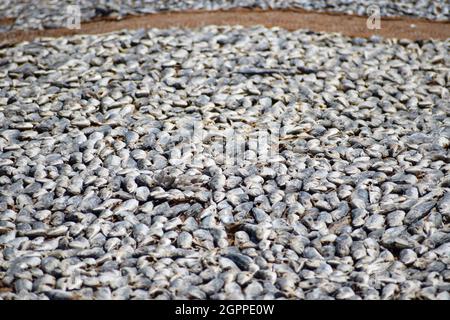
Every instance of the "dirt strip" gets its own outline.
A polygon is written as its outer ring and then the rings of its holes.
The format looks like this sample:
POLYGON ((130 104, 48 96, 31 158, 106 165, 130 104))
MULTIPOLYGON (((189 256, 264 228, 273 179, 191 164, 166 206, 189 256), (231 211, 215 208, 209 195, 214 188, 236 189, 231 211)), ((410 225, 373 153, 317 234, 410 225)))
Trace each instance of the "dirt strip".
POLYGON ((57 37, 78 34, 97 34, 110 32, 123 29, 183 27, 198 27, 206 25, 240 25, 244 26, 261 25, 268 27, 281 27, 289 30, 304 29, 309 29, 313 31, 338 32, 348 36, 367 37, 378 35, 388 38, 402 38, 414 40, 427 39, 445 39, 450 38, 450 22, 437 22, 423 19, 399 17, 395 18, 381 18, 381 30, 368 30, 366 23, 368 17, 329 13, 322 13, 295 9, 283 10, 236 9, 224 11, 199 11, 165 12, 139 16, 128 16, 121 20, 105 19, 82 23, 80 29, 68 29, 64 28, 40 30, 29 30, 25 31, 19 30, 11 31, 0 34, 0 45, 3 46, 24 41, 29 41, 38 37, 57 37))

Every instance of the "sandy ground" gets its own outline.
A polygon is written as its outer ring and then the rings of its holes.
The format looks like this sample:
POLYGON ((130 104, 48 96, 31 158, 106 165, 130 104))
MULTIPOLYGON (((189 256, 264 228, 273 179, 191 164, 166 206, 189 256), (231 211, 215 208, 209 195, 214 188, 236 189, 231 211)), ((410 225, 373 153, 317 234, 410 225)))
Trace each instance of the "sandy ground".
MULTIPOLYGON (((382 18, 380 30, 368 30, 366 23, 367 17, 329 13, 322 13, 300 10, 270 10, 248 9, 237 9, 224 11, 197 11, 169 12, 138 16, 130 16, 121 20, 105 19, 83 23, 80 29, 68 29, 64 28, 56 29, 20 31, 11 31, 0 34, 0 45, 7 45, 24 41, 28 41, 38 37, 55 37, 79 34, 94 34, 105 33, 123 29, 183 27, 197 27, 205 25, 241 25, 245 26, 258 25, 263 25, 267 27, 281 27, 289 30, 302 29, 309 29, 313 31, 338 32, 348 36, 363 37, 369 37, 373 35, 377 35, 389 38, 402 38, 414 40, 427 39, 446 39, 450 37, 450 22, 436 22, 423 19, 409 18, 382 18)), ((3 19, 0 24, 4 25, 13 22, 9 19, 3 19)))

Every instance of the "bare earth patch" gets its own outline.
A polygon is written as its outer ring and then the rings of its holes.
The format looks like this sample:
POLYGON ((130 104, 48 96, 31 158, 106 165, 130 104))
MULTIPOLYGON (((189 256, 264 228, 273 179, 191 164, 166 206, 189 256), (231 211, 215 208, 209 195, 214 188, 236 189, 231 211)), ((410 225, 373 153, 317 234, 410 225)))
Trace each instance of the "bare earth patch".
POLYGON ((261 25, 268 27, 281 27, 288 30, 305 29, 320 32, 339 32, 347 36, 366 37, 377 35, 389 38, 402 38, 414 40, 427 39, 446 39, 450 37, 450 22, 439 22, 413 18, 381 18, 381 30, 369 30, 366 25, 367 17, 360 16, 329 13, 322 13, 300 10, 270 10, 248 9, 236 9, 224 11, 198 11, 168 12, 139 16, 130 16, 120 20, 108 18, 90 22, 82 23, 80 29, 69 29, 65 28, 23 31, 19 30, 0 33, 0 45, 7 45, 30 40, 39 37, 57 37, 78 34, 99 34, 124 29, 186 27, 192 28, 207 25, 240 25, 244 26, 261 25))

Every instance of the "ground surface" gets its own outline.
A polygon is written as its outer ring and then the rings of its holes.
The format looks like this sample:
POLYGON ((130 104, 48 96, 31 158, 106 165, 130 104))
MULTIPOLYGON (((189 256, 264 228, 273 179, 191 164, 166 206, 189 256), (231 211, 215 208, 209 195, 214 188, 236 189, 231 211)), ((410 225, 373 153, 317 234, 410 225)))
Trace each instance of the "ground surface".
POLYGON ((444 40, 450 37, 450 22, 439 22, 408 18, 383 19, 380 24, 381 29, 367 29, 367 17, 352 16, 340 14, 327 14, 315 12, 309 12, 302 10, 269 10, 265 11, 254 9, 234 9, 227 11, 191 11, 160 13, 151 14, 137 17, 131 16, 118 21, 114 19, 105 19, 83 23, 80 29, 72 29, 64 28, 40 30, 17 30, 0 33, 0 45, 4 45, 27 41, 40 37, 47 37, 68 36, 76 34, 97 34, 126 29, 150 28, 155 27, 159 28, 180 27, 197 27, 207 25, 241 25, 245 26, 262 25, 269 27, 278 26, 290 30, 307 29, 320 32, 339 32, 349 36, 358 37, 369 37, 373 35, 394 38, 404 38, 413 40, 432 39, 440 39, 444 40))
POLYGON ((32 41, 0 49, 0 297, 4 299, 155 298, 234 299, 238 298, 339 299, 449 299, 450 263, 450 170, 449 41, 408 41, 350 38, 333 34, 254 27, 209 27, 198 29, 156 29, 32 41), (278 149, 261 158, 252 139, 261 131, 277 138, 278 149), (245 150, 227 161, 220 148, 233 131, 237 150, 245 150), (202 125, 206 136, 194 134, 202 125))
POLYGON ((69 19, 73 18, 73 12, 67 9, 68 5, 79 4, 81 19, 84 22, 106 17, 122 18, 129 15, 137 15, 164 11, 207 10, 213 10, 238 8, 291 9, 298 8, 319 11, 335 12, 368 16, 372 14, 370 7, 376 5, 381 16, 398 16, 417 17, 443 21, 450 21, 449 2, 445 0, 398 0, 394 1, 360 0, 236 0, 229 1, 225 0, 194 0, 166 0, 162 1, 140 0, 71 0, 67 1, 51 0, 0 0, 0 18, 7 22, 6 26, 0 28, 5 30, 14 29, 36 29, 59 28, 64 27, 69 19))

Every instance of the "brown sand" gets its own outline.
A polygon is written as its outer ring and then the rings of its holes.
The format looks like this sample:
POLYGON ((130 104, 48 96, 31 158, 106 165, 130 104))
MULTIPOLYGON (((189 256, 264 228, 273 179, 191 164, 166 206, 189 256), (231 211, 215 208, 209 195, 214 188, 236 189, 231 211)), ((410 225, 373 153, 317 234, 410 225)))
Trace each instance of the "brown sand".
POLYGON ((450 38, 450 22, 439 22, 422 19, 401 17, 395 18, 382 18, 380 30, 371 30, 367 28, 366 23, 367 17, 332 13, 322 13, 297 9, 281 10, 240 9, 221 11, 198 11, 164 12, 139 16, 128 16, 119 21, 109 18, 82 23, 81 28, 72 30, 64 28, 40 30, 30 30, 26 31, 18 30, 11 31, 0 34, 0 45, 3 46, 40 37, 56 37, 80 34, 99 34, 124 29, 186 27, 192 28, 207 25, 240 25, 244 26, 259 25, 270 27, 281 27, 289 30, 304 29, 309 29, 313 31, 338 32, 348 36, 367 37, 378 35, 388 38, 402 38, 414 40, 427 39, 445 39, 450 38))

